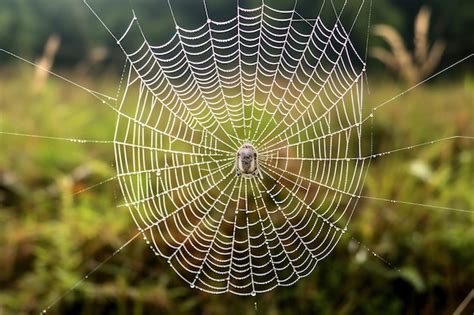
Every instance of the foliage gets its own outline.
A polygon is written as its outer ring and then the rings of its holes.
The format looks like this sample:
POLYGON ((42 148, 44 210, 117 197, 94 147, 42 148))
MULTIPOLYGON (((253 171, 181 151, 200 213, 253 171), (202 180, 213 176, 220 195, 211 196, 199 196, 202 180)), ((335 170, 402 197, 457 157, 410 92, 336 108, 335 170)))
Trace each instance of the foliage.
POLYGON ((427 7, 422 7, 416 18, 415 22, 414 31, 415 35, 414 40, 414 52, 410 53, 407 49, 403 41, 401 36, 396 29, 388 25, 380 24, 374 26, 374 34, 384 39, 390 45, 390 50, 379 47, 371 48, 371 55, 385 64, 392 71, 408 83, 412 85, 428 77, 435 69, 438 65, 445 50, 446 46, 443 40, 436 40, 430 48, 428 34, 431 12, 427 7))
MULTIPOLYGON (((108 61, 123 61, 122 55, 113 40, 90 13, 80 0, 1 0, 0 5, 0 38, 1 48, 21 53, 23 57, 34 59, 42 53, 45 42, 52 33, 58 33, 62 40, 62 45, 58 54, 57 63, 63 65, 78 65, 88 60, 90 53, 99 50, 108 52, 108 61)), ((412 21, 422 5, 429 4, 433 12, 433 23, 429 38, 443 38, 449 48, 441 65, 447 65, 465 56, 473 51, 472 41, 469 30, 472 26, 474 10, 474 2, 458 0, 449 1, 441 0, 430 1, 424 0, 415 1, 409 0, 379 0, 372 3, 371 24, 389 24, 398 30, 402 38, 412 38, 412 21)), ((169 36, 170 25, 167 2, 163 0, 91 0, 89 1, 105 20, 113 32, 122 33, 131 18, 131 4, 136 11, 147 33, 148 38, 164 38, 169 36)), ((202 23, 202 17, 198 13, 202 11, 202 1, 176 1, 172 2, 183 23, 202 23)), ((369 1, 367 1, 351 35, 357 47, 364 48, 367 35, 367 24, 369 1)), ((213 14, 221 16, 234 12, 234 1, 207 0, 213 14)), ((300 0, 297 7, 306 17, 317 13, 318 7, 313 0, 300 0)), ((347 1, 347 17, 353 18, 360 1, 347 1)), ((293 2, 284 0, 269 0, 281 6, 293 2)), ((0 62, 10 62, 12 58, 0 53, 0 62)), ((242 2, 259 4, 260 1, 250 0, 242 2)), ((345 1, 335 0, 338 6, 345 1)), ((405 43, 410 49, 411 43, 405 43)))
MULTIPOLYGON (((109 260, 87 279, 83 278, 135 234, 135 227, 126 208, 115 206, 123 201, 115 180, 80 193, 85 188, 114 176, 112 144, 83 144, 35 138, 0 135, 0 266, 0 313, 5 315, 37 313, 63 293, 69 293, 49 310, 49 314, 293 314, 405 314, 451 314, 471 289, 474 276, 474 215, 408 205, 362 200, 350 225, 350 232, 310 276, 287 288, 280 288, 253 298, 242 298, 231 295, 209 295, 187 288, 162 259, 154 257, 143 241, 137 240, 109 260), (72 292, 67 291, 80 279, 84 279, 72 292), (373 251, 384 258, 387 263, 371 255, 373 251)), ((467 209, 474 209, 472 177, 473 146, 470 140, 456 139, 387 155, 373 160, 363 195, 467 209)), ((14 68, 3 70, 0 76, 0 130, 54 136, 101 140, 113 138, 115 114, 80 90, 54 80, 48 81, 42 94, 31 93, 31 69, 14 68)), ((472 135, 474 80, 466 78, 465 82, 442 82, 415 90, 377 111, 373 128, 374 152, 380 152, 453 135, 472 135)), ((365 103, 367 107, 378 104, 402 88, 384 78, 369 78, 371 93, 365 103)), ((119 79, 105 74, 92 83, 79 76, 69 75, 75 80, 112 95, 119 79)))

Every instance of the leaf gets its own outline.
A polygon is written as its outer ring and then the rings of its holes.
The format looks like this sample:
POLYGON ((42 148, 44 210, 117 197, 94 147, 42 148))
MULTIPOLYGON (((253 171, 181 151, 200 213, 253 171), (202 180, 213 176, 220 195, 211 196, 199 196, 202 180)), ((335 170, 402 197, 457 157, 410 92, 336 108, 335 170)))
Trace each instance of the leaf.
POLYGON ((404 267, 397 273, 400 278, 404 280, 408 283, 418 292, 423 292, 426 290, 426 286, 424 281, 421 275, 418 271, 418 270, 413 267, 404 267))

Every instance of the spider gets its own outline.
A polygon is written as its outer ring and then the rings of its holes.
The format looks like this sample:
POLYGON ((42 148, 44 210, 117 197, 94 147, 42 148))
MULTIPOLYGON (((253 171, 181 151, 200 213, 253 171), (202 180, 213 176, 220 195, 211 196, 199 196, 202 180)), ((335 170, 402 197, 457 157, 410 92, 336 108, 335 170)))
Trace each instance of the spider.
POLYGON ((248 143, 244 143, 237 152, 236 157, 236 176, 252 177, 257 176, 262 177, 258 163, 258 159, 256 150, 252 145, 248 143))

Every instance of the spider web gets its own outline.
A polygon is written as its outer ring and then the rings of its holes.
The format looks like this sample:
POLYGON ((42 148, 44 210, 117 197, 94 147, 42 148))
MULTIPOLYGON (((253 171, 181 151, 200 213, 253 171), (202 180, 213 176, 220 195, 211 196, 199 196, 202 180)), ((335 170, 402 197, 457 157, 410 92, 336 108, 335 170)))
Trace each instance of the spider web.
POLYGON ((320 260, 330 254, 347 228, 360 195, 370 158, 364 157, 362 139, 363 79, 365 64, 351 43, 350 34, 361 8, 348 28, 339 20, 346 4, 337 11, 331 1, 329 5, 335 20, 326 24, 320 15, 308 21, 294 10, 280 10, 265 4, 254 8, 237 7, 235 17, 218 22, 211 18, 204 3, 207 21, 193 30, 181 27, 173 16, 176 30, 169 40, 157 45, 149 43, 135 14, 126 31, 117 41, 127 58, 123 88, 120 94, 114 143, 117 174, 123 194, 134 221, 155 255, 166 258, 171 268, 192 287, 211 293, 230 292, 241 295, 252 295, 292 284, 312 271, 320 260), (236 153, 243 143, 251 143, 258 153, 258 162, 263 176, 246 178, 235 175, 236 153))

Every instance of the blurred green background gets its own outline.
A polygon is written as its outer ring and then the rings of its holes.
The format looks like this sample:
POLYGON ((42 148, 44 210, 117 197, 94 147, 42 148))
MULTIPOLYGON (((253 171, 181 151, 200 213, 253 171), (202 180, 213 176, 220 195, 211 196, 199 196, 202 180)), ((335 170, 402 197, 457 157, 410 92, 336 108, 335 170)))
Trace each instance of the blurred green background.
MULTIPOLYGON (((279 288, 254 298, 207 294, 188 288, 162 259, 157 259, 142 241, 133 242, 72 291, 67 290, 133 236, 135 228, 127 209, 115 207, 122 201, 117 181, 110 181, 84 192, 80 191, 115 175, 113 148, 112 144, 85 144, 0 134, 0 315, 21 314, 36 314, 62 294, 68 293, 47 312, 53 314, 380 314, 452 314, 474 287, 474 214, 365 200, 360 203, 350 224, 350 233, 343 238, 331 255, 321 262, 312 274, 288 288, 279 288), (372 256, 372 251, 383 257, 387 263, 372 256)), ((42 51, 53 33, 60 37, 59 48, 51 68, 72 80, 113 96, 119 84, 123 56, 80 0, 0 0, 0 47, 35 61, 49 61, 42 51)), ((40 78, 32 67, 0 53, 0 131, 71 138, 113 140, 115 114, 91 96, 75 87, 52 77, 40 78)), ((373 159, 364 188, 363 195, 464 209, 474 210, 473 139, 453 139, 373 159)), ((373 127, 374 152, 382 152, 455 135, 474 136, 474 72, 472 59, 397 99, 376 112, 373 127)), ((392 25, 399 33, 409 51, 413 50, 414 20, 423 4, 432 9, 428 38, 430 44, 440 38, 447 44, 436 70, 440 69, 474 51, 471 31, 474 26, 474 1, 398 1, 380 0, 372 3, 372 26, 381 23, 392 25)), ((126 1, 98 0, 91 2, 113 30, 121 31, 127 24, 133 6, 154 38, 167 35, 170 21, 160 17, 170 13, 165 2, 146 0, 126 1)), ((364 106, 370 108, 403 91, 409 86, 408 79, 368 56, 368 88, 364 106)), ((368 1, 352 35, 357 47, 364 48, 367 35, 368 1)), ((201 2, 181 0, 174 4, 184 22, 191 24, 200 17, 187 7, 202 6, 201 2)), ((216 16, 228 14, 235 2, 207 1, 216 16)), ((299 12, 314 12, 318 7, 310 0, 298 2, 299 12)), ((382 39, 370 32, 370 47, 390 48, 382 39)), ((473 314, 474 306, 472 301, 462 314, 473 314)), ((275 1, 275 5, 287 5, 288 1, 275 1)))

